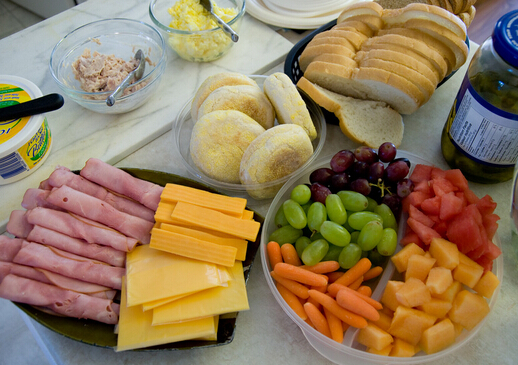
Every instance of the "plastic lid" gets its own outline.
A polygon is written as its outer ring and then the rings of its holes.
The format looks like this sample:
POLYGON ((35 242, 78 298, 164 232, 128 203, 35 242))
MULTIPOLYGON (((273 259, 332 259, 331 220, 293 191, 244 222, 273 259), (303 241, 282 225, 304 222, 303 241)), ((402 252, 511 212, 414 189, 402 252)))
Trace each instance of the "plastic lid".
POLYGON ((502 59, 514 67, 518 67, 518 9, 505 14, 498 20, 495 26, 492 37, 494 48, 502 59))

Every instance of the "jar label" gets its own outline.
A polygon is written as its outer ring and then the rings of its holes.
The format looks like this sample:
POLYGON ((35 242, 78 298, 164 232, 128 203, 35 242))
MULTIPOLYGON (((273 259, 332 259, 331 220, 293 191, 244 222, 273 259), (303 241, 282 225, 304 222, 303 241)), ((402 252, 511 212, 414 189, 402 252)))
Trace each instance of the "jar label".
POLYGON ((448 120, 447 130, 454 144, 472 159, 480 163, 496 165, 501 167, 514 165, 518 158, 518 116, 498 109, 481 98, 473 88, 466 76, 451 110, 448 120))
MULTIPOLYGON (((15 85, 7 84, 0 84, 0 108, 6 107, 19 104, 31 100, 30 95, 23 89, 15 85)), ((12 120, 0 121, 0 144, 4 143, 18 134, 29 122, 30 116, 12 120)))

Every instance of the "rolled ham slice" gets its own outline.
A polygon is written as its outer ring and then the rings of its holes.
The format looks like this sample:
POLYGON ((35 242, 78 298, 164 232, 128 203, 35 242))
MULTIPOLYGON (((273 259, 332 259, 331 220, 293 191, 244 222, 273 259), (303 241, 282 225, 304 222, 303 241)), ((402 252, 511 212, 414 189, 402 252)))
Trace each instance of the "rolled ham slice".
POLYGON ((90 158, 80 172, 81 176, 121 195, 126 196, 139 202, 150 209, 156 212, 163 188, 159 185, 136 178, 124 171, 95 158, 90 158))
POLYGON ((108 246, 102 246, 94 243, 90 243, 49 229, 38 225, 35 225, 27 237, 27 240, 58 248, 65 251, 96 260, 104 262, 113 266, 124 267, 126 254, 125 252, 114 249, 108 246))
POLYGON ((130 251, 139 243, 137 239, 128 237, 109 227, 86 218, 62 211, 57 211, 39 207, 26 212, 27 221, 31 224, 38 225, 59 232, 72 237, 84 240, 90 243, 95 243, 106 246, 110 246, 115 249, 126 252, 130 251))
POLYGON ((13 210, 10 215, 10 217, 6 227, 7 232, 19 238, 26 238, 32 229, 32 224, 28 223, 26 215, 26 211, 22 210, 13 210))
POLYGON ((45 283, 54 285, 60 288, 77 292, 104 299, 112 299, 116 296, 117 291, 107 287, 67 277, 42 269, 37 269, 33 267, 18 264, 10 262, 0 262, 0 283, 7 274, 12 274, 45 283))
POLYGON ((23 239, 19 238, 12 238, 5 235, 0 235, 0 261, 11 262, 19 251, 22 245, 23 239))
POLYGON ((65 276, 119 290, 121 289, 122 278, 125 273, 125 268, 114 267, 95 260, 89 259, 34 242, 24 241, 21 248, 13 259, 13 263, 44 269, 65 276))
POLYGON ((23 196, 21 206, 26 209, 32 209, 36 207, 41 207, 58 210, 63 210, 55 205, 49 203, 46 199, 50 193, 50 189, 46 190, 33 188, 28 188, 23 196))
POLYGON ((24 303, 37 306, 46 307, 57 313, 71 317, 85 319, 90 319, 109 324, 116 324, 118 321, 119 305, 108 299, 102 299, 63 289, 34 280, 25 278, 12 274, 7 274, 0 284, 0 297, 16 302, 24 303))
POLYGON ((112 206, 101 200, 71 188, 65 185, 58 188, 53 189, 47 198, 50 203, 58 206, 61 208, 84 217, 104 224, 119 231, 120 232, 136 239, 145 244, 149 243, 150 239, 150 233, 154 223, 119 211, 112 206))
POLYGON ((106 202, 114 207, 118 210, 131 215, 136 216, 154 223, 154 215, 155 211, 148 208, 136 201, 112 193, 105 188, 87 179, 68 170, 61 169, 57 169, 48 177, 48 184, 52 187, 59 187, 66 185, 76 190, 95 197, 106 202))

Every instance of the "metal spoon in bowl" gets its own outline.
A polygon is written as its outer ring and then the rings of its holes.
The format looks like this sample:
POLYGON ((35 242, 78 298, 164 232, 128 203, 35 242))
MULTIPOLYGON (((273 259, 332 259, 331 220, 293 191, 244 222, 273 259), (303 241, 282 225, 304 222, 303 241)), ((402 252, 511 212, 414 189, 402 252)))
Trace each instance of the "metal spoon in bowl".
POLYGON ((211 16, 215 19, 218 24, 220 28, 222 28, 225 33, 231 38, 233 42, 237 42, 239 38, 239 35, 226 23, 218 16, 214 12, 211 0, 200 0, 200 4, 208 11, 210 12, 211 16))
POLYGON ((139 62, 138 66, 132 71, 127 75, 121 83, 106 100, 106 104, 111 107, 115 104, 116 97, 123 93, 125 89, 129 86, 132 81, 137 81, 142 78, 145 68, 145 58, 142 50, 140 49, 136 52, 135 57, 139 62))

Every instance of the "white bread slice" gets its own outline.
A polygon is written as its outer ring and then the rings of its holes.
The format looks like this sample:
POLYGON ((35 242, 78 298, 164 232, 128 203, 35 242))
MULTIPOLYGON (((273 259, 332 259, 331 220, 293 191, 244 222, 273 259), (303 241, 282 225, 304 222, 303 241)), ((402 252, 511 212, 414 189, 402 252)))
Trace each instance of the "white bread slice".
POLYGON ((337 24, 347 18, 359 15, 368 15, 381 16, 383 12, 383 7, 376 2, 372 1, 359 1, 349 5, 345 8, 342 11, 338 17, 337 24))
POLYGON ((419 73, 429 80, 433 84, 435 88, 439 82, 439 76, 437 72, 431 68, 432 66, 428 61, 412 52, 407 52, 403 53, 389 49, 374 49, 367 51, 360 51, 356 53, 355 59, 361 66, 361 61, 367 59, 376 59, 393 62, 406 66, 419 73))
POLYGON ((359 14, 361 15, 347 16, 341 19, 339 17, 337 21, 338 24, 342 23, 346 21, 360 21, 369 26, 374 33, 376 32, 383 27, 383 21, 381 17, 376 15, 366 14, 359 14))
POLYGON ((465 25, 458 17, 448 10, 434 6, 418 3, 412 3, 400 9, 385 9, 381 18, 387 27, 400 26, 409 20, 414 19, 432 21, 446 28, 456 34, 460 38, 464 40, 466 38, 467 30, 465 25))
POLYGON ((324 53, 314 58, 312 62, 317 62, 319 61, 333 63, 347 67, 352 68, 356 68, 358 67, 357 63, 353 58, 341 55, 335 54, 330 54, 324 53))
POLYGON ((349 48, 351 51, 356 52, 356 51, 355 47, 344 37, 330 36, 325 35, 327 36, 317 37, 319 38, 314 38, 308 43, 308 47, 310 45, 315 46, 313 45, 330 44, 335 44, 343 46, 349 48))
POLYGON ((374 31, 365 23, 361 21, 355 20, 345 20, 344 22, 338 23, 330 29, 334 29, 339 30, 343 28, 346 28, 351 27, 368 37, 372 37, 374 35, 374 31))
POLYGON ((390 40, 394 42, 408 42, 403 45, 405 46, 412 45, 412 48, 415 49, 424 47, 430 50, 434 51, 434 62, 440 62, 437 57, 443 60, 447 67, 446 71, 446 75, 449 75, 453 70, 456 63, 456 57, 452 50, 443 43, 428 34, 413 29, 405 28, 391 28, 382 30, 378 33, 380 38, 383 37, 386 41, 390 40))
POLYGON ((308 94, 317 104, 336 115, 339 121, 340 128, 345 135, 356 143, 367 145, 373 148, 377 148, 383 143, 387 141, 394 143, 398 148, 401 143, 403 137, 404 127, 403 120, 400 114, 391 108, 384 102, 358 99, 345 96, 333 92, 319 86, 302 77, 298 82, 297 86, 308 94))
POLYGON ((318 55, 326 53, 339 54, 349 57, 354 57, 355 52, 344 46, 329 44, 325 44, 312 46, 308 44, 302 52, 299 58, 299 67, 304 73, 308 66, 313 60, 318 55))
POLYGON ((354 46, 355 50, 358 50, 361 46, 361 45, 368 37, 361 33, 357 31, 343 30, 334 30, 333 29, 320 33, 314 36, 313 39, 319 39, 319 38, 332 36, 335 37, 342 37, 346 39, 354 46))

